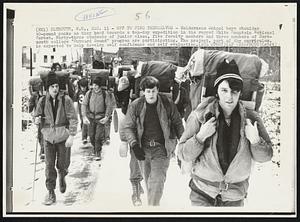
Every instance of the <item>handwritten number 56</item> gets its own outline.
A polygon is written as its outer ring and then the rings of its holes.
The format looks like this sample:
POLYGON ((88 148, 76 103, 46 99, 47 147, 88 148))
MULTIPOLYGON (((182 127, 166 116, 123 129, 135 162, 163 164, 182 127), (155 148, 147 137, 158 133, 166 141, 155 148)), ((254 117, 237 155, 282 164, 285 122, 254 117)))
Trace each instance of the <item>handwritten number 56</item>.
POLYGON ((139 20, 144 18, 145 19, 150 19, 150 14, 148 10, 146 13, 141 13, 143 12, 136 13, 136 15, 135 20, 139 20))

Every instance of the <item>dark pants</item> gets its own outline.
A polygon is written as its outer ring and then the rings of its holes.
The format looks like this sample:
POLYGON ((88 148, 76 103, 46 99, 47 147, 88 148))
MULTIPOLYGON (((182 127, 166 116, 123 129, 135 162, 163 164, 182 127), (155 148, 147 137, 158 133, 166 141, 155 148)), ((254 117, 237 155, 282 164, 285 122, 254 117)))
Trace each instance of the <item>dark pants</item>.
POLYGON ((81 124, 82 136, 82 140, 83 140, 87 139, 88 133, 88 125, 87 125, 83 123, 83 118, 81 114, 80 116, 81 124))
POLYGON ((111 116, 105 125, 105 141, 108 140, 110 140, 110 135, 111 125, 112 119, 111 116))
POLYGON ((131 153, 130 161, 130 165, 129 163, 130 169, 130 181, 133 183, 142 181, 143 177, 142 174, 138 161, 135 156, 132 149, 130 147, 130 155, 131 153))
POLYGON ((59 142, 61 143, 52 144, 47 141, 45 141, 45 161, 46 167, 45 171, 46 181, 46 186, 48 190, 54 190, 56 187, 56 183, 57 173, 56 169, 57 167, 59 175, 65 177, 66 176, 68 172, 68 168, 70 164, 70 160, 71 148, 69 147, 65 147, 65 142, 67 141, 59 142), (55 162, 56 164, 56 168, 55 167, 55 162))
POLYGON ((143 145, 144 150, 145 152, 144 171, 144 177, 146 184, 147 191, 148 197, 148 205, 153 206, 158 206, 160 203, 161 198, 163 194, 164 184, 166 179, 166 175, 169 165, 170 159, 167 155, 166 148, 162 145, 157 145, 153 147, 143 145))
POLYGON ((102 150, 102 146, 105 138, 105 125, 100 123, 99 120, 91 119, 89 117, 89 120, 90 122, 88 131, 89 133, 91 143, 94 147, 94 153, 98 152, 102 150))
POLYGON ((215 198, 210 197, 210 196, 201 190, 191 181, 190 180, 190 185, 191 189, 190 198, 192 206, 196 206, 215 207, 239 207, 244 206, 244 200, 232 201, 223 201, 221 197, 221 195, 217 195, 217 197, 215 198))
POLYGON ((46 153, 44 151, 44 143, 43 134, 41 132, 41 128, 42 130, 41 124, 39 124, 38 129, 38 139, 40 146, 40 151, 39 155, 46 153))

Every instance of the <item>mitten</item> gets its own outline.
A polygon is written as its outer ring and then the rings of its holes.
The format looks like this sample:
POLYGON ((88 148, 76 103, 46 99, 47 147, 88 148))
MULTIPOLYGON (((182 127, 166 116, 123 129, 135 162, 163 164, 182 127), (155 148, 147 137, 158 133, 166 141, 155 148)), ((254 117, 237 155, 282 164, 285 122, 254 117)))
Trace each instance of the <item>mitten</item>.
POLYGON ((145 153, 143 149, 136 143, 135 143, 132 147, 134 153, 137 159, 140 160, 140 161, 145 160, 145 153))

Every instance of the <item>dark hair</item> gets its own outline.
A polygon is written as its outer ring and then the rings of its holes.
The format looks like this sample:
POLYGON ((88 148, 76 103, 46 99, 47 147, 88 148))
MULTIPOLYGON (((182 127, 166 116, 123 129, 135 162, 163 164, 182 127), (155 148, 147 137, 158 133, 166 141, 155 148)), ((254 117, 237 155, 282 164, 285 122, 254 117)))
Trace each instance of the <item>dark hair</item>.
POLYGON ((60 64, 56 62, 57 63, 53 63, 51 67, 51 71, 56 71, 56 66, 59 66, 60 71, 62 68, 60 64))
POLYGON ((149 89, 151 89, 155 87, 155 85, 158 89, 159 87, 159 80, 152 76, 147 76, 143 78, 140 83, 140 89, 144 91, 144 90, 148 88, 149 89))
POLYGON ((218 88, 218 87, 220 84, 221 83, 225 80, 227 81, 231 90, 239 92, 242 92, 243 86, 243 82, 241 80, 233 78, 227 78, 225 79, 224 79, 219 82, 218 83, 214 88, 215 90, 215 94, 217 94, 218 88))
POLYGON ((86 78, 82 78, 84 79, 80 79, 78 82, 78 85, 84 87, 88 87, 88 80, 86 78))

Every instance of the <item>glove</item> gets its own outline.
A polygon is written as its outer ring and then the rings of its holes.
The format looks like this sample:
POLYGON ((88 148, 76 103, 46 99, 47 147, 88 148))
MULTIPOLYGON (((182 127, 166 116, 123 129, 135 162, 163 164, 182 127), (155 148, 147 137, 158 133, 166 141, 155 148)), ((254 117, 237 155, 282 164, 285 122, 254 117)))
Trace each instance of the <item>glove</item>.
POLYGON ((70 135, 66 141, 65 144, 66 147, 72 147, 73 143, 73 141, 74 137, 70 135))
POLYGON ((132 146, 132 147, 134 154, 139 161, 145 160, 145 153, 143 149, 139 147, 139 146, 137 143, 132 146))
POLYGON ((37 126, 38 125, 41 123, 41 116, 38 117, 37 116, 34 120, 34 122, 37 126))
POLYGON ((102 118, 99 122, 102 124, 106 124, 109 119, 106 115, 104 118, 102 118))

